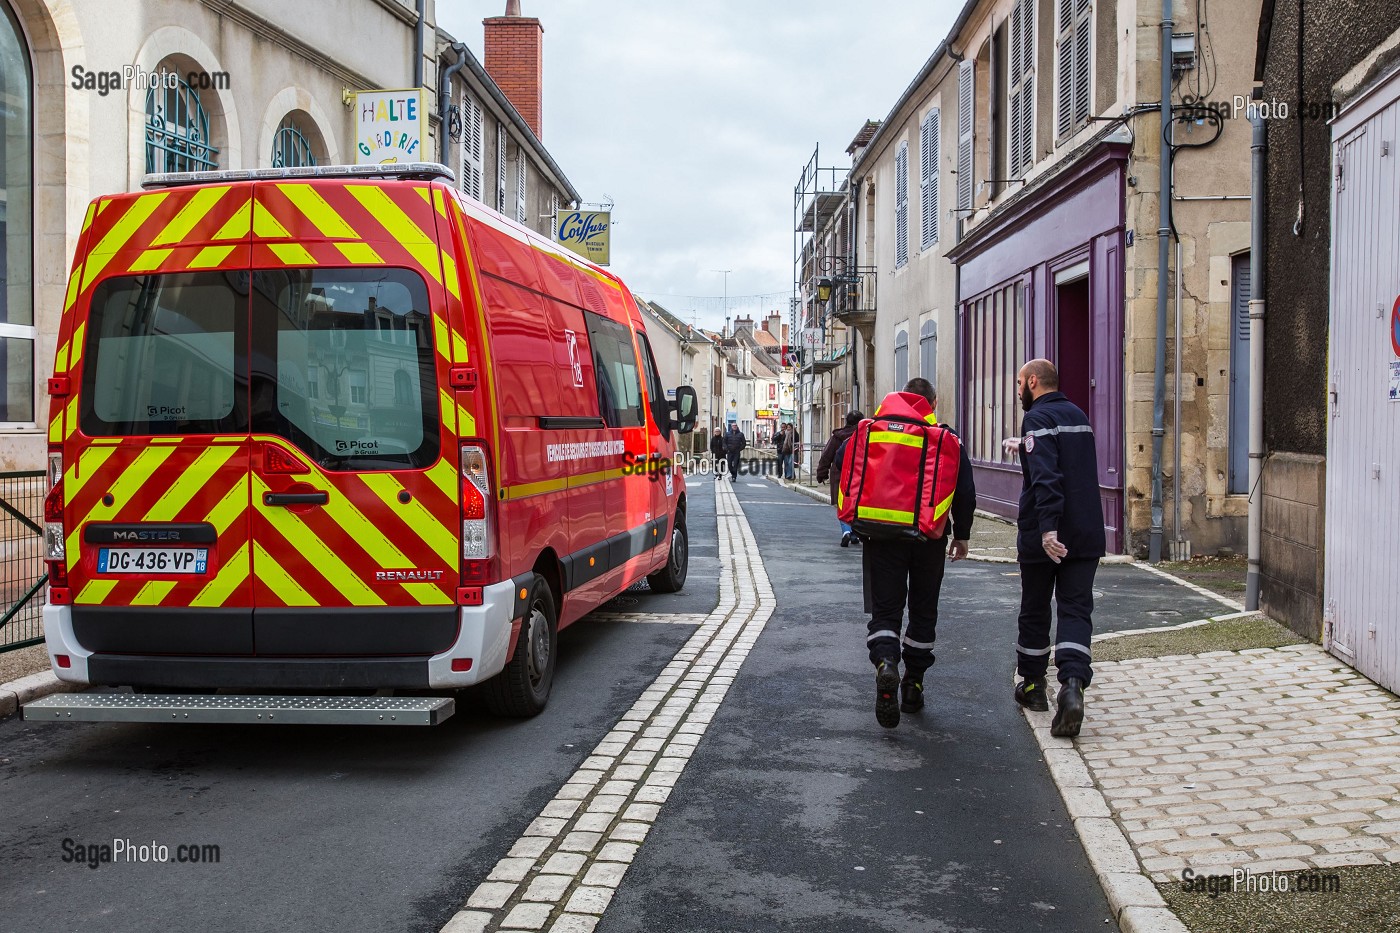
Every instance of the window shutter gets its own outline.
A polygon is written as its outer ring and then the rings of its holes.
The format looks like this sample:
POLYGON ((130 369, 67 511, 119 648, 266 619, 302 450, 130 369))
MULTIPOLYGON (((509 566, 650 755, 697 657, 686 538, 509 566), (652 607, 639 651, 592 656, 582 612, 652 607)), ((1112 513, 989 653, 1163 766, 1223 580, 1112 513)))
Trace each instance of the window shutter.
POLYGON ((1018 0, 1010 18, 1010 43, 1008 108, 1010 112, 1009 172, 1012 177, 1020 177, 1031 167, 1033 159, 1034 51, 1034 3, 1030 0, 1018 0))
POLYGON ((1062 137, 1070 134, 1075 127, 1074 102, 1076 87, 1076 68, 1074 16, 1077 0, 1058 0, 1057 83, 1057 113, 1056 134, 1062 137))
POLYGON ((497 138, 496 155, 497 177, 496 202, 495 209, 500 213, 504 213, 506 202, 506 154, 507 150, 506 143, 506 130, 503 123, 497 120, 497 138))
POLYGON ((483 112, 481 106, 472 95, 464 93, 461 106, 462 132, 462 170, 459 185, 465 195, 479 201, 483 199, 484 164, 483 112))
POLYGON ((973 181, 975 62, 965 61, 960 64, 959 83, 957 165, 957 207, 964 210, 970 209, 973 205, 974 179, 973 181))
POLYGON ((1081 125, 1088 120, 1091 110, 1090 97, 1091 93, 1092 5, 1090 0, 1076 0, 1074 47, 1075 78, 1073 108, 1075 125, 1081 125))
POLYGON ((907 265, 908 257, 907 214, 908 188, 908 142, 902 142, 897 150, 896 161, 895 229, 896 249, 896 269, 907 265))
POLYGON ((524 147, 518 145, 516 151, 517 155, 516 172, 516 220, 524 224, 527 220, 526 199, 526 183, 527 179, 526 156, 524 147))
POLYGON ((939 161, 940 111, 936 108, 929 111, 921 125, 920 147, 921 165, 920 181, 921 193, 921 250, 926 250, 938 241, 939 194, 938 179, 939 161))
POLYGON ((937 325, 935 320, 927 320, 922 326, 920 332, 920 375, 936 386, 937 382, 936 350, 937 344, 937 338, 936 333, 937 325))

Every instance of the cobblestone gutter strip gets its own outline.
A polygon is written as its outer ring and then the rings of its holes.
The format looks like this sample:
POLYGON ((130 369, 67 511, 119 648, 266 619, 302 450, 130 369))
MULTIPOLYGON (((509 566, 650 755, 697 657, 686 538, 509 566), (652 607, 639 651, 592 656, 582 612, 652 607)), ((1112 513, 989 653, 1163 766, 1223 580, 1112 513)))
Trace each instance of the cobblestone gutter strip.
POLYGON ((751 649, 774 609, 774 598, 753 537, 732 489, 717 483, 716 502, 722 572, 719 605, 542 811, 443 929, 441 933, 481 933, 485 931, 550 930, 559 933, 589 933, 599 921, 751 649))
POLYGON ((11 682, 0 685, 0 718, 13 714, 23 705, 33 700, 56 693, 79 691, 81 686, 61 681, 49 670, 27 676, 11 682))

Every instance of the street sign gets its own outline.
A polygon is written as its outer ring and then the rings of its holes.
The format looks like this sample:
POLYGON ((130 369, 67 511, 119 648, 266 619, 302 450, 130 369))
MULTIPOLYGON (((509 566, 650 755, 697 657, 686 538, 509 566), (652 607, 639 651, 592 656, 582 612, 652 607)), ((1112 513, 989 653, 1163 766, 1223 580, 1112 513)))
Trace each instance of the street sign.
POLYGON ((801 344, 804 349, 816 349, 822 345, 822 332, 821 328, 804 328, 801 333, 801 344))

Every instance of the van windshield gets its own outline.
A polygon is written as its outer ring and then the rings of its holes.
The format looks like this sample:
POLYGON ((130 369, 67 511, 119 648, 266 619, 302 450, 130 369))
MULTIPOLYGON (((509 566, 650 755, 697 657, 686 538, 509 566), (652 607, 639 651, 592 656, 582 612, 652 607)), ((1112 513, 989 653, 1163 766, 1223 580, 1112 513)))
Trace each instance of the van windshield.
POLYGON ((300 448, 324 468, 336 470, 380 470, 427 466, 437 460, 440 443, 432 325, 426 285, 416 273, 398 268, 368 267, 349 269, 262 269, 253 274, 252 335, 251 432, 281 436, 300 448))

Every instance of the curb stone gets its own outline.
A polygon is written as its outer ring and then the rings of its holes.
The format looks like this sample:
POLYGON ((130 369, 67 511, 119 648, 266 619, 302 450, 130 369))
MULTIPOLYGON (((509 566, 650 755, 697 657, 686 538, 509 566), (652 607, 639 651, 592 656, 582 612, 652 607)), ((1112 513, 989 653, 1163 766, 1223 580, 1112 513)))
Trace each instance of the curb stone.
POLYGON ((1143 872, 1130 843, 1114 819, 1103 795, 1093 783, 1088 767, 1073 740, 1050 737, 1051 712, 1035 712, 1021 708, 1064 803, 1073 825, 1122 933, 1191 933, 1167 906, 1151 879, 1143 872))
POLYGON ((16 713, 19 707, 33 700, 56 693, 69 692, 77 692, 85 688, 81 685, 60 681, 50 670, 30 675, 8 683, 0 684, 0 718, 16 713))

